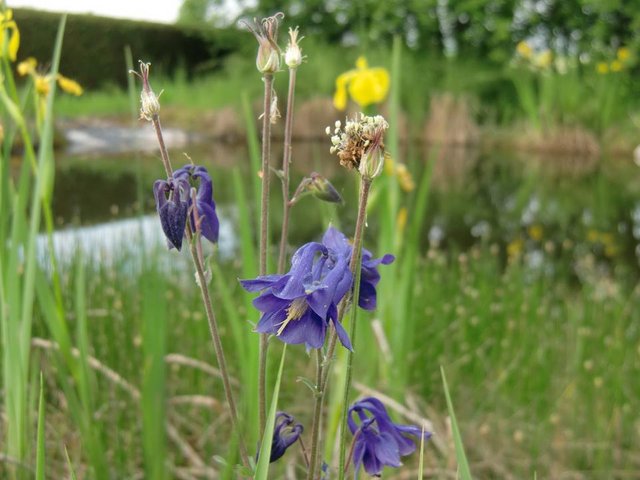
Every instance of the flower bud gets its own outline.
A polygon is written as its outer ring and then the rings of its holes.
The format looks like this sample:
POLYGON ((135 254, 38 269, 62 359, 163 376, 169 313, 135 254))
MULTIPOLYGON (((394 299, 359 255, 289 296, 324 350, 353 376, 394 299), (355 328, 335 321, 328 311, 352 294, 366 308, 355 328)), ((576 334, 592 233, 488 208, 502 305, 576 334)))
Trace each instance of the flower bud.
POLYGON ((365 152, 360 161, 358 169, 363 178, 372 179, 380 175, 384 167, 385 151, 380 141, 373 143, 365 152))
POLYGON ((315 197, 321 200, 332 203, 342 203, 343 199, 339 193, 327 178, 313 171, 310 176, 310 180, 307 186, 307 190, 311 192, 315 197))
POLYGON ((255 18, 253 22, 243 20, 241 23, 245 25, 254 35, 259 44, 256 60, 257 69, 264 74, 272 74, 278 71, 280 67, 280 57, 281 51, 277 44, 277 36, 279 23, 284 17, 283 13, 278 13, 270 17, 265 18, 259 21, 255 18))
POLYGON ((274 48, 269 42, 261 42, 256 59, 256 67, 261 73, 270 74, 277 72, 280 67, 280 54, 278 50, 274 48))
POLYGON ((285 52, 285 62, 289 68, 293 69, 298 67, 302 62, 302 54, 298 42, 302 40, 303 36, 298 39, 298 26, 294 29, 289 28, 289 33, 290 39, 285 52))

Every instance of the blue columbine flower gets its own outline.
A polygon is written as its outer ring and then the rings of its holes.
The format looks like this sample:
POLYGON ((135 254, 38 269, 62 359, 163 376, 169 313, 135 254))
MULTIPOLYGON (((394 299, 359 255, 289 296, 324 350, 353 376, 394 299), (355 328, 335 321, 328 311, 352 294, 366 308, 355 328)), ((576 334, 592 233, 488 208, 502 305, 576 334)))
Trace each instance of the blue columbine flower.
MULTIPOLYGON (((380 258, 374 259, 372 253, 363 247, 362 252, 361 278, 358 305, 365 310, 375 310, 377 303, 376 286, 381 278, 377 268, 381 264, 387 265, 393 262, 395 258, 392 254, 387 254, 380 258)), ((323 237, 322 242, 325 246, 338 252, 350 261, 353 247, 345 235, 341 232, 333 227, 329 227, 323 237)))
POLYGON ((351 287, 352 275, 348 268, 348 259, 317 242, 311 242, 304 245, 293 254, 291 270, 287 274, 261 276, 251 280, 240 280, 242 287, 249 292, 264 291, 252 304, 263 313, 255 329, 258 333, 266 333, 275 335, 285 343, 294 344, 304 343, 308 349, 323 347, 329 322, 333 323, 341 342, 346 348, 351 349, 347 333, 338 321, 337 314, 337 305, 351 287))
POLYGON ((189 203, 189 183, 183 179, 170 179, 168 180, 157 180, 154 184, 153 188, 157 210, 161 221, 161 225, 168 242, 169 248, 181 249, 188 211, 189 203))
POLYGON ((294 417, 284 412, 278 412, 276 415, 275 426, 270 457, 270 463, 273 463, 283 456, 285 452, 291 445, 297 441, 303 431, 303 426, 295 421, 294 417))
MULTIPOLYGON (((186 165, 174 172, 174 178, 186 181, 189 184, 197 185, 196 202, 196 206, 202 235, 212 243, 217 243, 219 232, 219 221, 216 212, 216 206, 213 197, 213 186, 212 181, 205 167, 192 165, 186 165)), ((195 232, 195 220, 193 212, 190 219, 191 221, 191 227, 195 232)), ((189 195, 189 207, 192 203, 192 199, 189 195)))
MULTIPOLYGON (((393 424, 382 402, 375 398, 367 397, 353 404, 350 408, 348 414, 348 425, 351 433, 355 435, 355 442, 353 459, 356 476, 362 464, 367 474, 380 477, 384 466, 398 467, 402 464, 400 458, 413 452, 417 448, 414 440, 407 438, 407 434, 421 438, 422 430, 416 426, 393 424), (354 412, 358 417, 361 423, 358 427, 353 417, 354 412)), ((424 432, 425 440, 431 437, 431 432, 424 432)))

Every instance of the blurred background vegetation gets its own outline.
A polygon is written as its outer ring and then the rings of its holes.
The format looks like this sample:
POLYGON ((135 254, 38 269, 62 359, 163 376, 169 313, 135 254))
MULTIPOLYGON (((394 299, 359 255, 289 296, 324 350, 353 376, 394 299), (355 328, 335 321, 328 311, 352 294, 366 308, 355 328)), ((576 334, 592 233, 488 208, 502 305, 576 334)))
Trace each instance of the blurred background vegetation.
MULTIPOLYGON (((393 251, 399 259, 382 271, 378 310, 359 323, 356 390, 365 395, 375 390, 400 403, 392 413, 403 424, 431 420, 435 435, 427 450, 427 478, 455 478, 457 469, 438 366, 446 370, 474 478, 640 479, 640 175, 631 155, 640 138, 640 6, 632 0, 529 0, 283 1, 239 2, 241 18, 285 12, 285 27, 300 25, 306 62, 299 68, 293 171, 294 183, 314 169, 330 179, 346 200, 343 206, 317 205, 308 197, 293 211, 291 245, 318 239, 329 221, 349 232, 354 224, 355 185, 330 156, 324 128, 345 115, 331 104, 336 78, 364 54, 371 66, 389 69, 393 94, 378 109, 394 120, 387 144, 405 172, 388 165, 373 195, 365 246, 377 255, 393 251)), ((175 167, 186 161, 184 151, 211 170, 221 222, 221 243, 212 254, 212 289, 234 378, 247 394, 239 399, 248 437, 254 442, 256 337, 250 329, 257 316, 234 279, 255 276, 257 120, 263 86, 255 67, 255 39, 227 14, 223 0, 185 0, 175 26, 70 14, 58 69, 85 87, 83 96, 56 95, 56 151, 35 118, 29 80, 15 75, 16 65, 3 58, 3 106, 19 105, 20 116, 3 107, 0 182, 0 281, 3 351, 0 478, 32 478, 34 453, 46 445, 48 478, 200 478, 235 478, 233 445, 200 303, 186 257, 165 250, 150 186, 162 173, 154 140, 143 134, 148 125, 135 121, 139 91, 128 88, 126 53, 152 63, 152 85, 161 95, 162 119, 168 139, 187 138, 188 142, 171 142, 175 167), (44 372, 44 438, 37 437, 39 372, 44 372)), ((34 55, 48 70, 61 15, 17 8, 14 13, 23 38, 16 63, 34 55)), ((313 368, 303 350, 290 351, 281 404, 306 424, 308 391, 295 377, 313 375, 313 368)), ((276 466, 279 478, 298 478, 303 467, 300 452, 292 452, 276 466)), ((279 191, 272 190, 272 232, 280 231, 279 191)), ((274 160, 282 157, 281 125, 275 125, 274 160)), ((411 458, 397 478, 416 478, 415 459, 411 458)), ((275 78, 279 98, 285 98, 285 74, 275 78)))

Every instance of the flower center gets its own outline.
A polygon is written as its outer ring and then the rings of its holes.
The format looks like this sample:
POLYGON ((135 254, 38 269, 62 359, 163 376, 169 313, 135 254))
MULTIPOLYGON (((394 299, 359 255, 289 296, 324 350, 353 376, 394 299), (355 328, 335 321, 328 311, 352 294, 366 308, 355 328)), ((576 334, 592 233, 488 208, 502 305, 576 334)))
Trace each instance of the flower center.
POLYGON ((276 335, 279 336, 292 320, 299 320, 306 311, 308 307, 308 304, 305 297, 301 297, 293 300, 290 305, 287 309, 287 317, 281 323, 276 335))

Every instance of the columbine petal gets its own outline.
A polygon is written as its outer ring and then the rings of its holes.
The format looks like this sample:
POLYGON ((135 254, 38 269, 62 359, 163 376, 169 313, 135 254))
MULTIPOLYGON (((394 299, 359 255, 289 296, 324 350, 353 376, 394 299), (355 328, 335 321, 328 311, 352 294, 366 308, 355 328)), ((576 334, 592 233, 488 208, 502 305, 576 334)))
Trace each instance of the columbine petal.
MULTIPOLYGON (((357 472, 362 464, 369 475, 380 476, 384 466, 398 467, 402 464, 400 458, 414 451, 416 447, 415 441, 405 435, 410 435, 420 438, 423 433, 417 426, 399 425, 392 422, 383 404, 377 398, 369 397, 357 402, 350 407, 348 414, 348 426, 351 433, 355 435, 354 460, 354 467, 357 472), (359 427, 353 417, 354 413, 358 416, 360 423, 359 427)), ((424 438, 427 439, 432 435, 425 431, 424 438)))

